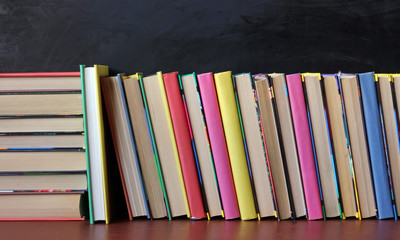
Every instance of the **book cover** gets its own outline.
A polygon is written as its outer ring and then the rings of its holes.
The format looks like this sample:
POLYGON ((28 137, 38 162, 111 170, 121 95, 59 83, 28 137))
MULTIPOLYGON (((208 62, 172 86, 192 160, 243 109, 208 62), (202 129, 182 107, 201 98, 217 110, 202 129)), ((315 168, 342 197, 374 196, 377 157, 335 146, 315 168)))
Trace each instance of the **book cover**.
POLYGON ((205 120, 207 125, 208 134, 214 161, 217 178, 220 189, 221 198, 225 219, 232 219, 240 217, 239 209, 237 199, 227 148, 225 141, 224 131, 221 119, 217 95, 215 88, 213 74, 211 73, 197 74, 201 98, 203 104, 205 120))
POLYGON ((307 113, 302 84, 302 79, 300 74, 292 74, 286 76, 287 85, 293 121, 293 125, 297 148, 300 168, 302 174, 302 178, 305 198, 307 211, 307 218, 310 220, 314 220, 323 218, 322 208, 319 188, 318 183, 317 170, 315 165, 314 156, 309 128, 307 113))
POLYGON ((226 140, 227 147, 230 160, 234 182, 235 185, 241 219, 246 220, 253 219, 257 217, 252 188, 249 175, 247 161, 241 131, 239 119, 234 92, 232 80, 232 75, 230 71, 218 73, 214 73, 215 87, 218 98, 223 126, 226 140))
POLYGON ((107 166, 104 134, 104 130, 102 102, 100 86, 100 76, 108 76, 108 66, 94 65, 94 67, 84 67, 85 96, 86 116, 87 138, 89 148, 88 151, 89 153, 90 177, 93 212, 93 217, 91 223, 95 221, 102 220, 109 224, 110 218, 110 211, 108 197, 107 170, 107 166))
POLYGON ((181 166, 183 178, 187 195, 191 218, 194 219, 201 219, 206 217, 204 209, 204 205, 200 188, 199 177, 198 179, 196 164, 191 144, 191 139, 185 109, 181 95, 178 77, 178 72, 169 73, 163 74, 163 79, 171 117, 172 124, 181 166))
POLYGON ((384 136, 386 138, 388 158, 389 158, 389 171, 391 178, 392 185, 394 198, 396 206, 395 213, 399 214, 400 210, 400 164, 398 160, 400 160, 398 127, 397 126, 396 112, 394 107, 392 89, 392 79, 391 75, 387 74, 375 74, 375 78, 377 82, 378 86, 381 108, 382 106, 382 113, 385 133, 384 136))
POLYGON ((375 192, 375 196, 377 208, 377 218, 380 219, 390 218, 394 217, 391 196, 388 173, 387 171, 388 167, 386 163, 385 148, 383 141, 383 134, 381 124, 380 101, 378 97, 374 76, 374 72, 368 72, 359 74, 359 82, 361 94, 362 106, 365 123, 366 133, 368 146, 375 192))

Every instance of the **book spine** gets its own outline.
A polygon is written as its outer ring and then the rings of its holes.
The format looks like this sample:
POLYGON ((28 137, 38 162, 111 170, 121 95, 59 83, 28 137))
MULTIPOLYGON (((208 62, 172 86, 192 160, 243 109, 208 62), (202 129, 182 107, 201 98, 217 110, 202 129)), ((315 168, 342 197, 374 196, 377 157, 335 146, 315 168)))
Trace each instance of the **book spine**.
POLYGON ((298 152, 300 168, 302 176, 304 192, 305 196, 308 218, 310 220, 320 219, 323 218, 321 201, 318 181, 316 167, 314 160, 313 148, 312 148, 306 107, 300 74, 286 75, 289 98, 293 121, 294 130, 298 152))
POLYGON ((237 111, 232 81, 231 71, 214 74, 216 92, 217 92, 221 115, 226 141, 228 151, 236 190, 241 217, 243 220, 252 219, 257 217, 250 179, 243 142, 240 128, 240 124, 237 111))
POLYGON ((163 74, 163 79, 170 112, 173 129, 175 136, 176 144, 179 156, 180 163, 189 206, 190 212, 191 219, 201 219, 207 217, 204 211, 204 207, 197 170, 191 143, 192 143, 184 105, 183 102, 180 91, 177 72, 172 72, 174 73, 163 74))
POLYGON ((85 82, 84 75, 84 71, 85 65, 80 65, 80 75, 81 79, 82 95, 83 116, 83 122, 85 141, 85 150, 86 160, 87 174, 88 194, 89 215, 89 220, 91 224, 94 224, 93 209, 92 201, 91 180, 90 164, 89 159, 89 150, 88 135, 87 126, 86 97, 85 82))
POLYGON ((166 93, 165 87, 163 81, 163 76, 161 72, 157 72, 158 82, 159 85, 161 90, 161 95, 166 116, 169 134, 170 135, 173 151, 174 156, 178 174, 178 176, 180 183, 183 195, 183 197, 187 214, 189 218, 191 217, 190 213, 190 209, 189 205, 183 177, 182 170, 176 142, 173 126, 167 98, 166 93))
POLYGON ((219 107, 212 73, 198 74, 198 83, 199 87, 204 110, 204 114, 208 129, 209 138, 217 177, 220 188, 221 199, 224 211, 225 219, 232 219, 240 217, 236 194, 228 155, 228 151, 226 146, 224 133, 220 115, 219 107))

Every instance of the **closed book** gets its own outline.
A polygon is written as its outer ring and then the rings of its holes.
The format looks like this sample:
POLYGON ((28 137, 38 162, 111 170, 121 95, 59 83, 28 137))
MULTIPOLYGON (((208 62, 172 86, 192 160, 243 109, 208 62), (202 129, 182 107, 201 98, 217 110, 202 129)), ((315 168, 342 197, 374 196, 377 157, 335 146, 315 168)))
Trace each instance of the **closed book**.
POLYGON ((232 80, 232 75, 230 71, 218 73, 214 73, 215 87, 217 93, 221 114, 221 119, 223 124, 227 147, 231 165, 232 171, 238 202, 241 218, 244 220, 253 219, 257 217, 253 194, 248 168, 239 119, 235 98, 232 80))
POLYGON ((204 110, 204 113, 208 130, 209 138, 214 161, 217 178, 220 189, 221 199, 223 207, 225 219, 232 219, 240 217, 239 209, 237 199, 229 158, 227 146, 226 145, 224 131, 221 119, 218 100, 214 82, 213 73, 205 73, 197 75, 200 92, 204 110))
POLYGON ((105 77, 101 78, 101 83, 104 100, 110 127, 120 173, 126 201, 128 208, 128 215, 132 221, 132 217, 149 216, 148 208, 146 199, 144 186, 143 186, 140 168, 129 117, 125 101, 121 77, 114 76, 112 77, 105 77))
POLYGON ((77 72, 31 72, 29 73, 0 73, 0 93, 8 93, 41 92, 77 92, 81 91, 81 82, 79 77, 81 73, 77 72))
POLYGON ((100 77, 108 75, 108 66, 95 65, 92 67, 81 66, 82 92, 83 101, 85 132, 85 144, 87 148, 88 170, 89 197, 90 215, 90 222, 101 221, 109 222, 111 218, 110 212, 108 180, 107 171, 106 147, 105 140, 103 116, 103 110, 101 94, 100 77))
POLYGON ((279 219, 287 219, 292 217, 292 209, 289 192, 289 184, 284 164, 284 159, 280 141, 279 139, 272 99, 273 97, 267 75, 263 74, 252 75, 254 78, 258 104, 260 112, 260 117, 262 124, 264 141, 268 156, 268 159, 271 171, 274 187, 277 205, 277 210, 279 219))
POLYGON ((206 125, 204 115, 204 111, 201 100, 195 73, 181 76, 181 82, 184 94, 184 98, 186 103, 188 118, 190 122, 189 127, 193 135, 195 151, 198 160, 199 168, 203 185, 205 196, 204 196, 209 216, 212 217, 223 215, 221 201, 212 154, 210 144, 208 138, 206 125))
POLYGON ((356 75, 341 75, 340 78, 342 87, 344 103, 348 125, 352 156, 354 165, 357 187, 358 198, 359 200, 361 212, 361 217, 364 218, 372 217, 376 215, 375 210, 375 202, 372 182, 372 178, 365 133, 358 85, 356 75))
POLYGON ((333 154, 331 150, 329 135, 322 94, 320 80, 320 74, 302 74, 305 85, 305 88, 311 123, 316 155, 317 159, 324 206, 326 217, 336 217, 341 216, 338 199, 338 190, 336 185, 336 181, 334 163, 333 154))
POLYGON ((66 172, 58 173, 30 173, 19 172, 15 173, 0 173, 0 192, 15 191, 20 191, 51 190, 59 191, 69 190, 86 190, 87 188, 86 174, 83 172, 70 173, 66 172))
POLYGON ((352 174, 352 165, 350 149, 348 137, 346 134, 346 129, 344 121, 344 110, 341 97, 338 80, 335 75, 322 75, 323 79, 324 89, 331 132, 332 143, 335 155, 340 191, 341 195, 343 212, 345 217, 358 217, 358 203, 356 199, 354 184, 352 174))
POLYGON ((291 114, 287 88, 284 74, 270 74, 270 76, 274 93, 278 119, 280 127, 280 133, 282 140, 284 153, 286 161, 289 180, 292 197, 293 205, 296 217, 302 217, 306 215, 306 205, 305 203, 303 187, 300 170, 298 156, 293 128, 292 118, 291 114))
POLYGON ((171 117, 180 162, 190 211, 190 215, 192 219, 201 219, 206 217, 198 175, 193 151, 191 143, 191 138, 187 119, 185 109, 182 98, 178 78, 178 72, 169 73, 163 74, 163 79, 171 117))
POLYGON ((9 115, 7 116, 32 115, 75 115, 82 114, 82 96, 80 92, 72 93, 69 92, 57 94, 52 92, 46 93, 36 93, 14 94, 0 94, 0 108, 1 116, 9 115))
POLYGON ((385 148, 383 140, 383 135, 381 121, 381 113, 380 100, 378 97, 377 88, 373 72, 359 74, 359 82, 361 94, 362 106, 365 124, 365 128, 369 152, 373 180, 377 211, 377 218, 380 219, 390 218, 394 217, 388 173, 388 167, 386 163, 385 148))
POLYGON ((190 213, 181 168, 178 152, 169 109, 163 81, 162 73, 159 72, 155 75, 148 76, 143 78, 143 83, 146 100, 150 115, 151 122, 156 144, 167 193, 171 213, 171 217, 186 215, 190 218, 190 213))
POLYGON ((262 140, 262 134, 259 122, 259 117, 257 112, 254 91, 252 85, 252 78, 250 73, 234 74, 234 83, 236 88, 240 110, 245 136, 250 163, 252 176, 253 177, 254 187, 260 217, 269 217, 275 215, 275 210, 272 192, 272 186, 268 176, 267 159, 262 140))
POLYGON ((140 167, 146 189, 152 218, 162 218, 167 216, 166 205, 166 194, 164 186, 160 182, 155 159, 155 155, 153 152, 151 137, 148 124, 147 123, 146 114, 141 92, 139 78, 139 74, 128 76, 121 76, 123 83, 127 106, 129 111, 130 121, 136 145, 137 153, 140 163, 140 167))
POLYGON ((86 171, 87 168, 86 163, 86 158, 85 151, 79 151, 0 151, 0 172, 51 172, 74 171, 86 171))
POLYGON ((68 134, 61 134, 49 133, 37 134, 33 133, 28 135, 24 134, 0 135, 0 149, 39 149, 64 149, 76 148, 83 149, 85 146, 85 139, 82 133, 68 134))
POLYGON ((82 198, 83 191, 79 192, 54 192, 50 193, 48 192, 36 193, 30 192, 8 193, 0 193, 0 221, 6 220, 10 221, 21 220, 28 221, 37 220, 41 221, 72 220, 84 220, 85 212, 85 204, 86 198, 82 198))
POLYGON ((302 79, 300 74, 292 74, 286 76, 287 85, 293 122, 293 126, 298 154, 299 162, 302 178, 305 199, 307 211, 307 219, 312 220, 323 218, 320 193, 318 183, 318 179, 313 150, 306 107, 302 83, 302 79))
POLYGON ((84 131, 83 126, 83 119, 81 114, 77 116, 70 116, 66 117, 62 116, 42 117, 41 118, 35 117, 34 118, 17 116, 13 117, 6 117, 0 118, 0 133, 4 134, 13 133, 44 133, 48 132, 57 133, 75 133, 84 131))
POLYGON ((387 149, 389 160, 390 168, 390 172, 392 183, 394 198, 396 206, 396 212, 399 217, 400 210, 400 163, 399 161, 400 157, 399 146, 398 123, 393 101, 392 86, 392 79, 391 75, 387 74, 375 74, 375 77, 378 83, 379 92, 382 108, 383 117, 385 129, 385 133, 384 136, 386 137, 387 149))

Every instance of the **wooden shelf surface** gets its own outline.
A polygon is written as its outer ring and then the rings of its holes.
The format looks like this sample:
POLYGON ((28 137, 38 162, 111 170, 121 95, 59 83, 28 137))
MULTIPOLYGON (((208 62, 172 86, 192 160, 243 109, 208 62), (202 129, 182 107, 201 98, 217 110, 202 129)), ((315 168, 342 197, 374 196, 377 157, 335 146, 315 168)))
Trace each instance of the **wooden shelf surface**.
POLYGON ((60 240, 65 239, 95 239, 97 240, 108 239, 189 239, 193 240, 200 239, 244 239, 248 240, 259 239, 322 239, 326 240, 333 239, 360 239, 364 240, 371 239, 400 239, 400 226, 398 222, 394 220, 372 220, 344 220, 310 221, 303 220, 291 221, 283 221, 279 222, 275 220, 251 221, 226 221, 222 220, 202 221, 178 220, 169 221, 167 220, 141 220, 117 222, 107 225, 100 223, 91 226, 88 221, 50 222, 0 222, 1 239, 25 239, 34 240, 39 239, 43 240, 50 239, 60 240))

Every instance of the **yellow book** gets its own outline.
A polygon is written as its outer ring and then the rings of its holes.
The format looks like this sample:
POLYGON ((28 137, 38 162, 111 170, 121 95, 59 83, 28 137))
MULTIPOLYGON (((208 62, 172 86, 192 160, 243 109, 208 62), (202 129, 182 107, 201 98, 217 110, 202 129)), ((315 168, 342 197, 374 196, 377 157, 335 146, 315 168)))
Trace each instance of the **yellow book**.
POLYGON ((257 218, 251 183, 247 164, 245 151, 242 137, 241 130, 236 102, 234 92, 232 80, 232 73, 229 71, 225 72, 214 74, 215 84, 224 130, 232 171, 238 202, 241 218, 243 220, 247 220, 257 218))

